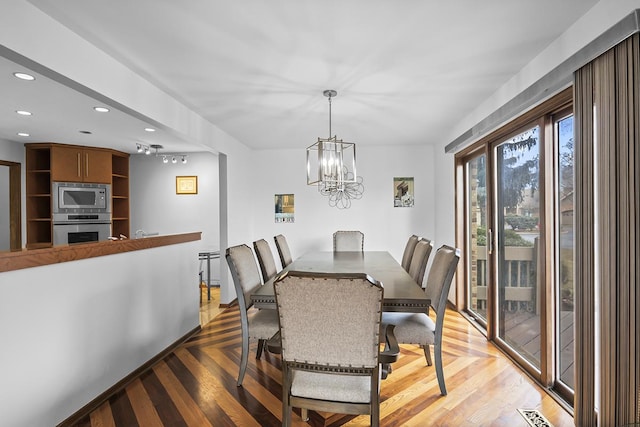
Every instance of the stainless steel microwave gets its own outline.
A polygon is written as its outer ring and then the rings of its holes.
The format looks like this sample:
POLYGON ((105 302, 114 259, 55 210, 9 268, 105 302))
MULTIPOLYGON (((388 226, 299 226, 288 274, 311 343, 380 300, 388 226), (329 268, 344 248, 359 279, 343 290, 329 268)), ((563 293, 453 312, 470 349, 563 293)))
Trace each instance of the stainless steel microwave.
POLYGON ((53 213, 74 212, 111 212, 110 188, 110 184, 81 183, 54 182, 52 191, 53 199, 53 213))

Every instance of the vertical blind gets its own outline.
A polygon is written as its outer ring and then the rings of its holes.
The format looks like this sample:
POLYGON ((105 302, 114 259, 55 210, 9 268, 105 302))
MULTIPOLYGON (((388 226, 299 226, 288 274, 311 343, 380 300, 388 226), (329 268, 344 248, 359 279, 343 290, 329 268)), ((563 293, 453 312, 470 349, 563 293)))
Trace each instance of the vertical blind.
POLYGON ((600 426, 617 426, 640 421, 640 317, 637 312, 640 307, 640 228, 640 73, 639 34, 635 34, 577 71, 574 77, 574 102, 576 126, 575 160, 576 200, 576 352, 575 425, 596 425, 596 413, 600 426))

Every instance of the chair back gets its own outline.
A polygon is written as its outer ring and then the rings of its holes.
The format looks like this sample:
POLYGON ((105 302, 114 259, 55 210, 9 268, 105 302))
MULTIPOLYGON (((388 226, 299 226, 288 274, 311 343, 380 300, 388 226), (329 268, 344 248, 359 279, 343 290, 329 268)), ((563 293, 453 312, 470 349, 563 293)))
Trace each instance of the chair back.
POLYGON ((225 257, 231 272, 238 300, 240 307, 244 309, 241 313, 245 312, 250 308, 252 304, 250 296, 255 290, 259 288, 262 284, 254 256, 252 250, 245 244, 227 248, 225 257))
POLYGON ((277 268, 274 259, 273 254, 269 245, 266 240, 262 239, 253 242, 254 249, 257 257, 263 279, 263 283, 267 282, 277 274, 277 268))
POLYGON ((436 252, 428 276, 425 290, 426 294, 431 300, 431 306, 435 309, 437 318, 436 324, 442 326, 442 319, 444 315, 450 287, 460 256, 460 250, 443 244, 436 252))
POLYGON ((408 240, 404 250, 401 265, 408 273, 413 253, 418 242, 420 238, 416 235, 412 235, 408 240))
POLYGON ((279 318, 283 361, 301 361, 311 364, 349 367, 376 368, 378 364, 380 323, 382 309, 383 289, 381 284, 365 274, 327 273, 314 273, 289 271, 275 279, 274 288, 279 318))
POLYGON ((287 241, 285 237, 281 234, 274 236, 276 246, 279 256, 281 263, 283 269, 292 262, 292 258, 289 246, 287 241))
POLYGON ((336 231, 333 235, 333 250, 338 252, 347 251, 353 251, 362 252, 364 249, 364 234, 359 231, 336 231))
POLYGON ((433 242, 427 239, 423 238, 416 243, 415 249, 412 255, 411 261, 408 272, 417 284, 422 287, 427 264, 433 247, 433 242))

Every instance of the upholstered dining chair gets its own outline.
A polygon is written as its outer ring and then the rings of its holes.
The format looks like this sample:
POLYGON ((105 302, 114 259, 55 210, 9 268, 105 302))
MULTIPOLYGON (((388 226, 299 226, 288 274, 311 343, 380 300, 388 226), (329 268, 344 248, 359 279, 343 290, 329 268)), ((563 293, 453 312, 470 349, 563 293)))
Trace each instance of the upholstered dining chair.
POLYGON ((240 311, 242 338, 241 361, 237 384, 241 386, 247 368, 249 347, 249 339, 258 339, 256 359, 260 358, 267 341, 278 333, 279 327, 276 310, 250 310, 252 303, 250 296, 254 291, 262 285, 253 253, 246 244, 226 248, 226 257, 233 279, 240 311))
POLYGON ((408 240, 405 247, 401 263, 402 266, 408 273, 413 253, 418 242, 420 238, 416 235, 412 235, 408 240))
POLYGON ((421 288, 423 285, 424 277, 429 258, 433 248, 433 242, 422 237, 417 243, 413 252, 409 266, 408 273, 421 288))
POLYGON ((364 234, 359 231, 336 231, 333 235, 333 248, 334 252, 353 251, 362 252, 364 249, 364 234))
POLYGON ((380 339, 380 324, 383 296, 383 288, 381 284, 365 274, 315 273, 290 271, 278 275, 274 283, 274 290, 279 318, 282 367, 282 411, 283 426, 290 426, 292 407, 302 408, 303 414, 308 410, 322 411, 345 414, 369 414, 371 426, 379 426, 379 415, 381 364, 395 362, 399 353, 399 348, 393 336, 393 325, 383 329, 384 339, 380 339), (381 353, 379 343, 386 341, 388 347, 381 353))
POLYGON ((281 234, 274 236, 274 239, 279 256, 281 263, 283 269, 293 261, 288 243, 285 237, 281 234))
POLYGON ((256 255, 264 283, 268 282, 272 278, 277 274, 277 269, 273 255, 270 247, 266 240, 260 239, 261 240, 253 241, 253 245, 256 255))
POLYGON ((432 361, 429 348, 433 344, 434 350, 436 375, 442 396, 447 394, 442 363, 442 335, 445 312, 449 290, 460 256, 460 250, 443 244, 436 252, 427 279, 425 291, 431 302, 431 306, 435 312, 435 323, 427 313, 383 312, 382 321, 383 328, 389 325, 395 325, 395 337, 400 344, 417 344, 423 346, 427 365, 432 366, 432 361))

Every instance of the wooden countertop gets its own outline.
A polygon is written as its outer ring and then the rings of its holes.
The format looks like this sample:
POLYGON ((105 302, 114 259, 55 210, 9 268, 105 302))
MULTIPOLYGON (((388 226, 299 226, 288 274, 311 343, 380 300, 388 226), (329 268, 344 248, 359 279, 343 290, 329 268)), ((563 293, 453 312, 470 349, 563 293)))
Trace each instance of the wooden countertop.
POLYGON ((4 272, 71 261, 146 249, 163 246, 201 240, 201 231, 181 234, 146 237, 141 239, 110 241, 57 246, 48 248, 30 249, 0 253, 0 272, 4 272))

